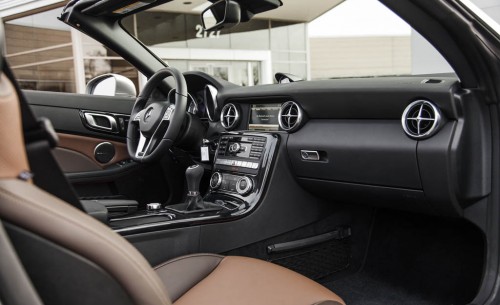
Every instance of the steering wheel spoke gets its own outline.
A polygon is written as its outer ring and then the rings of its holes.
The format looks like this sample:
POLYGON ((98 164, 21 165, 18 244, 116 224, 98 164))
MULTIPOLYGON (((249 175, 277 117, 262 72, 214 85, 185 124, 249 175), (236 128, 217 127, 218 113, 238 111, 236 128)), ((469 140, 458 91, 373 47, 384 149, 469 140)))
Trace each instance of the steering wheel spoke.
POLYGON ((138 159, 142 159, 144 156, 149 145, 149 143, 148 139, 144 136, 142 132, 140 132, 138 145, 137 146, 135 157, 138 159))
POLYGON ((183 74, 171 67, 167 67, 158 71, 148 80, 141 93, 137 98, 132 110, 132 114, 130 120, 132 124, 128 124, 127 139, 127 144, 130 157, 135 161, 140 162, 152 162, 162 157, 175 142, 182 130, 187 108, 187 88, 183 74), (175 82, 175 106, 163 101, 150 101, 152 94, 162 83, 166 77, 172 77, 175 82))
POLYGON ((170 105, 165 112, 163 116, 162 121, 170 121, 173 115, 175 109, 175 105, 170 105))

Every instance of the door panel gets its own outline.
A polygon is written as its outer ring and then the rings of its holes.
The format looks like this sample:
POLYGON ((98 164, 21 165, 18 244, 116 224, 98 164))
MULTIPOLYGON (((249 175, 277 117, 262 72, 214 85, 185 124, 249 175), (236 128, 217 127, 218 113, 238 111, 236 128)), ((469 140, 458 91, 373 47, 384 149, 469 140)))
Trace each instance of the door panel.
POLYGON ((89 95, 31 91, 23 91, 36 117, 45 117, 51 120, 59 138, 59 143, 57 148, 53 150, 55 158, 81 198, 117 198, 137 200, 141 204, 153 202, 166 202, 171 196, 168 173, 178 172, 168 160, 164 160, 159 164, 142 165, 131 161, 128 154, 125 137, 129 114, 136 99, 89 95), (118 124, 118 130, 101 130, 91 127, 84 115, 87 110, 88 112, 113 116, 118 124), (95 148, 104 143, 108 147, 113 146, 115 153, 113 157, 103 162, 101 151, 95 148))
POLYGON ((129 159, 127 148, 125 143, 103 139, 74 135, 63 133, 58 133, 59 141, 58 147, 54 152, 56 159, 64 172, 69 173, 91 171, 101 170, 119 162, 124 161, 129 159), (114 156, 109 162, 103 163, 99 162, 96 158, 96 148, 102 143, 110 143, 114 148, 115 152, 114 156))

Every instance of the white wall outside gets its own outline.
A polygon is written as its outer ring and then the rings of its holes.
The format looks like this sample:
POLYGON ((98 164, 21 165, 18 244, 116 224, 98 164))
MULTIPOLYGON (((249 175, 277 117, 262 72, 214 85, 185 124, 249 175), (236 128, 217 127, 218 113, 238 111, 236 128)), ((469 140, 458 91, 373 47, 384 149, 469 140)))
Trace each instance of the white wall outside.
MULTIPOLYGON (((430 43, 414 30, 412 30, 411 38, 412 58, 412 74, 439 73, 444 73, 453 72, 453 70, 445 59, 430 44, 430 43)), ((473 3, 480 8, 499 24, 500 22, 500 0, 472 0, 473 3)))

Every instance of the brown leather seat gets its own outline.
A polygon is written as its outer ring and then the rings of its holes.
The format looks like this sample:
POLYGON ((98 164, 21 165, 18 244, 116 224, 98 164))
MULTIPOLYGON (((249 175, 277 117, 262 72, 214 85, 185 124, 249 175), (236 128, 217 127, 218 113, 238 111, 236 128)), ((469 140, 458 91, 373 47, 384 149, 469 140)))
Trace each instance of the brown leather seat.
POLYGON ((153 269, 139 252, 127 241, 104 225, 66 203, 36 187, 29 181, 24 181, 17 178, 21 172, 29 170, 23 138, 18 97, 11 83, 4 75, 0 75, 0 180, 0 218, 29 276, 44 304, 122 304, 155 305, 171 304, 172 300, 177 305, 274 304, 301 305, 324 304, 345 304, 338 296, 322 286, 294 272, 267 262, 241 257, 228 257, 206 254, 186 256, 172 260, 153 269))

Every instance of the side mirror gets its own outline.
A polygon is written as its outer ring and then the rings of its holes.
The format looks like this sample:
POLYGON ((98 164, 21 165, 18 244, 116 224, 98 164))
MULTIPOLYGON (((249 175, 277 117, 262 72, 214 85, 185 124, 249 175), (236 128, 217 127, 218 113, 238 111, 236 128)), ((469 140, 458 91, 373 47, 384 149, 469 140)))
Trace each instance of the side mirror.
POLYGON ((93 95, 115 96, 122 97, 136 97, 137 93, 134 83, 129 79, 121 75, 109 73, 110 74, 106 74, 98 76, 89 81, 86 87, 86 93, 93 95))
POLYGON ((201 15, 202 23, 203 27, 205 31, 210 31, 219 30, 223 28, 229 28, 235 26, 239 24, 241 19, 241 9, 240 5, 236 1, 230 0, 220 0, 209 7, 203 11, 201 15))

